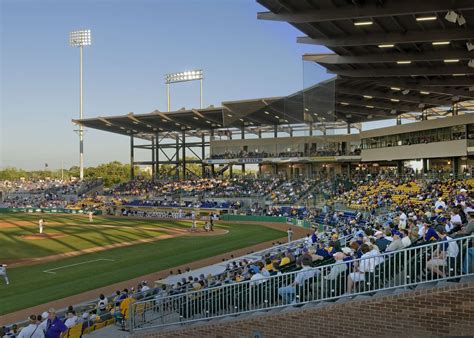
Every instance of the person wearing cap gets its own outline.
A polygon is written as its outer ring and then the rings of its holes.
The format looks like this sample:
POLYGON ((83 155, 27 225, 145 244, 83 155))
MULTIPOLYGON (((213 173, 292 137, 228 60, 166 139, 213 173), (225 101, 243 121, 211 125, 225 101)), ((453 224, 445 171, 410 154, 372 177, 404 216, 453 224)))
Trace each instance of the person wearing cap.
POLYGON ((432 225, 433 225, 431 221, 426 221, 424 224, 424 228, 422 236, 423 236, 424 240, 428 242, 435 241, 439 240, 440 239, 438 234, 435 230, 432 225))
POLYGON ((45 311, 40 315, 37 316, 37 319, 39 327, 43 332, 44 333, 46 332, 46 328, 48 316, 48 312, 45 311))
POLYGON ((7 285, 9 285, 9 279, 7 275, 7 265, 5 264, 1 264, 0 262, 0 277, 3 277, 6 284, 7 285))
POLYGON ((278 292, 279 296, 283 299, 284 303, 287 304, 295 302, 296 290, 296 286, 301 286, 306 280, 315 276, 315 273, 319 273, 319 270, 313 270, 310 266, 312 262, 310 258, 304 257, 301 261, 302 268, 297 274, 295 278, 294 282, 284 287, 279 287, 278 292))
POLYGON ((468 191, 466 189, 462 188, 459 190, 459 194, 455 196, 455 198, 454 202, 455 206, 458 206, 465 202, 468 196, 467 195, 468 191))
POLYGON ((48 312, 48 319, 46 325, 46 327, 45 338, 60 338, 62 334, 63 333, 67 331, 68 329, 65 325, 56 315, 56 311, 54 308, 50 308, 48 312))
POLYGON ((45 336, 43 331, 39 326, 37 322, 37 318, 38 319, 36 315, 30 315, 28 319, 29 322, 27 326, 22 329, 18 335, 17 338, 44 338, 45 336))

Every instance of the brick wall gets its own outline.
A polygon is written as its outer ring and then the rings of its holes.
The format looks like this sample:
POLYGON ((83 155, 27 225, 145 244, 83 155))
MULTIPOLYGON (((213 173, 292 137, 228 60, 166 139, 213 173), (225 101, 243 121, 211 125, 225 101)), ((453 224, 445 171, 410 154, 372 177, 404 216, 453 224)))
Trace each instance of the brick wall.
POLYGON ((220 323, 195 325, 169 331, 141 334, 136 336, 149 338, 154 337, 253 337, 257 330, 262 338, 273 337, 329 337, 370 336, 374 337, 387 336, 470 336, 474 334, 474 282, 466 282, 426 289, 411 290, 401 294, 384 296, 359 300, 353 300, 343 304, 333 304, 320 308, 299 309, 285 313, 267 314, 258 316, 254 318, 250 317, 220 323))

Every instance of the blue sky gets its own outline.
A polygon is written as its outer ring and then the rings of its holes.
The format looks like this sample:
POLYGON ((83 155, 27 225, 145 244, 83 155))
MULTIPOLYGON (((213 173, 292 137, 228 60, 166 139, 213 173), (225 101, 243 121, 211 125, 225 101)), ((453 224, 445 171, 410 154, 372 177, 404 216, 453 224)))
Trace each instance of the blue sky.
MULTIPOLYGON (((205 71, 204 90, 204 105, 219 105, 221 101, 285 95, 301 89, 303 85, 302 54, 323 51, 322 47, 297 44, 296 37, 303 34, 286 23, 260 21, 256 19, 256 12, 265 10, 253 0, 80 0, 1 0, 1 78, 0 167, 15 166, 30 169, 40 169, 46 161, 51 168, 69 167, 78 163, 78 138, 70 121, 79 115, 79 50, 68 46, 68 33, 72 30, 87 28, 92 29, 92 45, 84 50, 84 115, 90 117, 150 112, 156 109, 166 111, 166 89, 162 79, 164 73, 201 68, 205 71)), ((85 135, 85 165, 89 166, 113 160, 128 161, 129 138, 89 129, 85 135)), ((198 83, 185 83, 175 87, 172 92, 172 109, 199 107, 198 83)))

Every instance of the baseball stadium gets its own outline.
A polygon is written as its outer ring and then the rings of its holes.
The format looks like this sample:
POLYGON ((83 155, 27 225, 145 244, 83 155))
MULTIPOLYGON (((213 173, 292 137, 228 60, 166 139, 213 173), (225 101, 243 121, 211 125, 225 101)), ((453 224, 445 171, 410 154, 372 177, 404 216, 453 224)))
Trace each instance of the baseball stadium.
POLYGON ((91 30, 71 31, 70 46, 79 47, 81 58, 81 117, 72 119, 80 139, 80 165, 77 177, 0 179, 0 337, 60 338, 69 337, 198 337, 473 336, 474 327, 474 4, 473 0, 257 0, 259 10, 253 20, 299 31, 298 44, 323 47, 325 52, 301 54, 303 88, 283 96, 242 97, 203 107, 204 68, 166 74, 167 110, 82 116, 82 48, 91 45, 91 30), (85 130, 125 141, 128 163, 125 182, 107 182, 104 177, 85 176, 83 144, 85 130), (195 82, 200 84, 200 108, 171 109, 170 88, 179 82, 195 82))

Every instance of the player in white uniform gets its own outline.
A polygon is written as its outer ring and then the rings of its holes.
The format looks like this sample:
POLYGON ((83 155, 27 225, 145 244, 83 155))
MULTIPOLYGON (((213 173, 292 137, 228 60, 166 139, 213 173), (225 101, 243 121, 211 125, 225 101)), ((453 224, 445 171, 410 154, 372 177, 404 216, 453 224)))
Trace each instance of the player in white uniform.
POLYGON ((39 233, 42 234, 43 234, 44 227, 44 223, 43 219, 41 219, 38 221, 39 229, 39 233))
POLYGON ((196 218, 195 212, 193 211, 191 215, 192 221, 192 226, 191 230, 194 231, 197 229, 196 218))
POLYGON ((89 220, 89 222, 92 223, 93 221, 93 212, 91 211, 90 210, 88 214, 89 220))
POLYGON ((0 264, 0 276, 4 276, 3 277, 5 281, 6 285, 9 285, 9 281, 6 270, 7 265, 5 264, 0 264))

